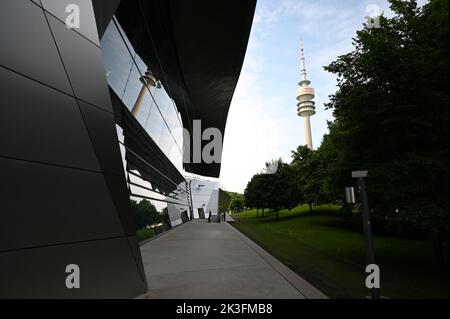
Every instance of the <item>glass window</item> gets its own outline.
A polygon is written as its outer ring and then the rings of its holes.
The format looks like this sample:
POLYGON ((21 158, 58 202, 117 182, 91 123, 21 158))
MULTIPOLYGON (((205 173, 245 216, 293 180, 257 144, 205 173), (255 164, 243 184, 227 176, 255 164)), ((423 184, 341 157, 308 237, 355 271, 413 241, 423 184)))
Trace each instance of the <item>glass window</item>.
MULTIPOLYGON (((147 66, 144 62, 134 51, 120 26, 114 18, 106 30, 101 42, 104 64, 108 83, 110 86, 122 100, 126 107, 131 111, 136 103, 143 87, 141 80, 140 82, 141 75, 147 71, 147 66)), ((164 87, 161 85, 158 87, 151 87, 145 91, 140 109, 136 116, 136 118, 160 148, 180 171, 182 171, 182 157, 181 148, 183 144, 183 132, 179 113, 176 109, 174 101, 168 95, 164 87)))
POLYGON ((111 21, 101 41, 103 60, 108 83, 118 96, 122 98, 133 63, 133 61, 114 23, 111 21))

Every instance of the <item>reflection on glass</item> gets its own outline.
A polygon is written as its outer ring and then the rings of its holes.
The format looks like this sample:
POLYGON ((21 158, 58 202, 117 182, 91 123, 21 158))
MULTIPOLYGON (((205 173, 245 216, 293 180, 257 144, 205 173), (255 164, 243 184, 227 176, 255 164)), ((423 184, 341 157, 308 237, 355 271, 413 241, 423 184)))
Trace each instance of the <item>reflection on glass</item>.
MULTIPOLYGON (((102 39, 101 43, 103 55, 103 60, 108 82, 110 86, 122 100, 126 107, 131 111, 136 102, 143 85, 139 78, 147 71, 147 66, 144 62, 134 51, 120 26, 114 18, 108 27, 102 39), (122 35, 125 39, 125 43, 122 37, 122 35)), ((141 108, 136 118, 175 166, 182 172, 182 158, 181 147, 183 144, 183 132, 179 114, 173 101, 167 93, 162 85, 159 87, 150 87, 148 92, 144 97, 141 108)))
POLYGON ((132 58, 129 53, 116 27, 112 21, 106 30, 101 42, 103 59, 106 74, 108 83, 118 96, 122 96, 126 86, 127 81, 133 62, 132 58))

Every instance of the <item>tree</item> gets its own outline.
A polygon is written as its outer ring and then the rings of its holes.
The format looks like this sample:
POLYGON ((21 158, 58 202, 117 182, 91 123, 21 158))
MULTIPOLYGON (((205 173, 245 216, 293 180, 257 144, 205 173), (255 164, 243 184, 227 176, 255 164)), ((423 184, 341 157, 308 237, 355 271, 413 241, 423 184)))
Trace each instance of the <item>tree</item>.
POLYGON ((448 151, 448 121, 449 117, 448 78, 449 51, 448 46, 448 0, 432 0, 420 9, 415 1, 389 0, 394 17, 388 18, 381 15, 379 29, 366 26, 355 35, 353 51, 339 57, 324 69, 337 75, 338 88, 326 107, 333 110, 334 120, 328 123, 329 130, 316 152, 302 146, 293 152, 291 166, 279 161, 278 171, 273 174, 265 174, 273 161, 267 164, 265 172, 254 176, 247 186, 245 198, 249 206, 273 209, 277 212, 297 201, 308 203, 312 211, 312 204, 344 202, 344 187, 356 184, 351 177, 351 171, 365 169, 369 170, 368 185, 372 220, 375 227, 403 234, 426 235, 434 244, 438 257, 448 260, 448 194, 449 190, 448 151))
POLYGON ((292 167, 289 164, 283 163, 281 159, 277 159, 266 163, 265 169, 261 173, 254 175, 248 183, 244 193, 245 205, 248 207, 257 209, 257 217, 258 215, 258 210, 261 209, 264 218, 264 209, 267 208, 275 211, 278 219, 279 219, 279 210, 285 208, 290 210, 298 204, 298 197, 295 185, 295 178, 292 167))
MULTIPOLYGON (((324 69, 338 76, 338 90, 331 98, 328 108, 333 109, 334 121, 329 124, 329 132, 318 151, 328 162, 324 170, 329 179, 323 183, 331 189, 341 191, 349 181, 350 170, 369 169, 368 188, 374 222, 383 227, 395 227, 404 231, 414 232, 418 230, 426 231, 435 244, 436 250, 440 252, 448 241, 448 84, 448 0, 432 0, 420 9, 414 1, 390 0, 395 16, 391 18, 380 17, 380 28, 364 27, 354 39, 355 51, 341 56, 324 69)), ((337 199, 338 195, 330 192, 337 199)))
POLYGON ((230 197, 231 198, 229 208, 233 211, 238 213, 244 210, 244 195, 236 192, 227 192, 227 193, 230 197))
POLYGON ((230 207, 231 210, 237 213, 242 212, 244 208, 244 201, 243 199, 238 197, 231 200, 230 207))
POLYGON ((308 203, 311 215, 313 210, 312 207, 313 204, 318 204, 321 202, 322 192, 322 169, 319 156, 318 156, 317 152, 311 150, 306 146, 299 146, 296 151, 292 151, 292 164, 291 162, 292 170, 295 175, 295 184, 298 200, 300 202, 308 203))
POLYGON ((293 171, 289 164, 285 163, 279 158, 276 172, 271 174, 264 174, 260 177, 261 181, 264 185, 263 191, 264 189, 263 199, 260 200, 264 206, 276 212, 276 218, 279 219, 279 210, 284 209, 291 209, 298 204, 296 193, 295 181, 293 171))
POLYGON ((131 200, 131 205, 133 213, 136 229, 140 229, 145 227, 151 225, 161 222, 161 214, 157 210, 155 206, 150 203, 150 201, 143 199, 138 204, 136 200, 131 200))
POLYGON ((277 180, 279 184, 278 192, 282 203, 281 207, 285 209, 291 210, 299 204, 299 200, 298 191, 296 183, 295 172, 293 166, 286 163, 283 163, 280 159, 280 163, 277 171, 275 174, 277 180))
POLYGON ((255 208, 257 211, 257 218, 258 216, 258 210, 262 208, 262 213, 264 217, 264 208, 268 206, 266 206, 266 197, 265 199, 266 185, 264 179, 264 174, 255 174, 248 183, 246 188, 244 192, 244 202, 246 207, 251 208, 255 208))

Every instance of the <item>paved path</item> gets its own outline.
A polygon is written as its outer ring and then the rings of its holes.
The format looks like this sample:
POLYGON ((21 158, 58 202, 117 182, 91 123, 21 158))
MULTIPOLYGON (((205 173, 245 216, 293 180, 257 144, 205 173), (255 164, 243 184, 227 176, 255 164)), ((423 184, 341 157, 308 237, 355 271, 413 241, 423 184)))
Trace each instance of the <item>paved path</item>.
POLYGON ((235 221, 227 212, 225 215, 225 221, 230 222, 234 222, 235 221))
POLYGON ((227 223, 208 223, 204 220, 195 220, 179 226, 165 234, 141 246, 141 251, 149 289, 143 298, 271 298, 326 298, 323 294, 309 284, 296 274, 227 223))

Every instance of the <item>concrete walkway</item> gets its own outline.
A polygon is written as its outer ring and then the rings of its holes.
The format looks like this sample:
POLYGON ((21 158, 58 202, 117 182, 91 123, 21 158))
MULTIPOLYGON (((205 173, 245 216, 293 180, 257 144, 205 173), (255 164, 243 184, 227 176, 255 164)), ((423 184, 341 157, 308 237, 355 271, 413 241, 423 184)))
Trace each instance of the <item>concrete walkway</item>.
POLYGON ((227 223, 208 223, 204 220, 195 220, 179 226, 167 233, 141 246, 141 250, 149 291, 141 298, 216 298, 220 299, 233 298, 296 298, 327 298, 322 293, 309 284, 280 262, 227 223))

